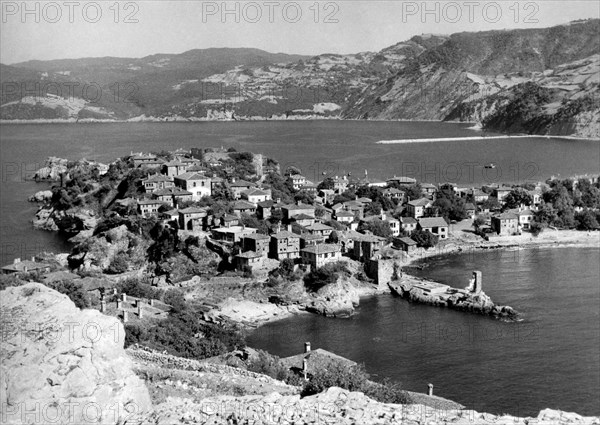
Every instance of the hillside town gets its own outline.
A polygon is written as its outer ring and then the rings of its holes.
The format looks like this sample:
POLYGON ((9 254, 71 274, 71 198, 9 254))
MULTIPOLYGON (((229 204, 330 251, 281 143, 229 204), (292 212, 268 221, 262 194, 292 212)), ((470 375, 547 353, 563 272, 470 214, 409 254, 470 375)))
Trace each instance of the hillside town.
MULTIPOLYGON (((126 169, 129 188, 125 196, 118 195, 111 201, 114 205, 106 210, 104 220, 134 216, 180 233, 182 237, 196 236, 205 239, 209 248, 230 262, 231 268, 251 274, 260 270, 273 271, 284 258, 297 264, 317 269, 346 257, 365 263, 390 255, 386 248, 409 254, 460 238, 463 233, 487 241, 495 241, 512 236, 526 234, 537 235, 546 227, 576 228, 589 231, 597 229, 599 211, 598 176, 582 176, 569 179, 517 185, 487 184, 480 187, 462 187, 449 181, 435 185, 404 176, 391 176, 385 182, 369 178, 366 169, 363 177, 357 178, 350 174, 326 176, 321 182, 311 182, 294 167, 282 170, 277 162, 262 155, 221 148, 193 149, 160 153, 135 153, 114 163, 126 169)), ((47 169, 39 171, 62 181, 41 211, 56 208, 57 194, 81 177, 83 167, 87 170, 93 168, 99 177, 108 173, 110 166, 82 161, 83 165, 72 166, 78 176, 70 176, 66 166, 60 165, 58 174, 47 169)), ((5 274, 39 267, 17 261, 2 268, 5 274)), ((48 214, 37 214, 48 222, 48 214)))

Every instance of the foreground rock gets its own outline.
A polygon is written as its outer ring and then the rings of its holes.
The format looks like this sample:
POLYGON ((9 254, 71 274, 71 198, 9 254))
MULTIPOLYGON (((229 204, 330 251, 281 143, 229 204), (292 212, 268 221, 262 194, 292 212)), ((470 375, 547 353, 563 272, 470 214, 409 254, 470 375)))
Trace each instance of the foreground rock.
POLYGON ((420 405, 403 405, 379 403, 359 392, 351 392, 334 387, 318 395, 302 398, 298 395, 282 395, 278 393, 272 393, 266 396, 244 396, 240 397, 226 396, 208 398, 199 403, 194 403, 187 399, 172 397, 159 406, 148 422, 167 425, 182 424, 312 424, 359 424, 420 425, 449 424, 462 425, 505 424, 524 425, 528 424, 547 425, 567 424, 576 425, 585 425, 598 424, 599 417, 583 417, 574 413, 569 413, 547 409, 540 412, 537 418, 520 418, 507 415, 495 415, 468 410, 448 409, 436 409, 420 405))
POLYGON ((148 391, 143 382, 132 372, 132 362, 123 349, 124 339, 124 328, 116 318, 105 316, 94 310, 79 310, 68 297, 37 283, 30 283, 20 287, 12 287, 0 292, 0 313, 2 317, 2 364, 0 370, 0 402, 2 409, 2 423, 13 424, 33 423, 112 424, 123 423, 151 410, 151 403, 148 391))

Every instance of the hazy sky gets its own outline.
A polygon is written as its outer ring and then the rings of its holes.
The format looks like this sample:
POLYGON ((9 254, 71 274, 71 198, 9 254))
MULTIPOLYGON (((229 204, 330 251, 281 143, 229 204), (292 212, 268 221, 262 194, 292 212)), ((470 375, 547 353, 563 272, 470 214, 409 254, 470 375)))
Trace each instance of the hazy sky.
POLYGON ((1 0, 0 49, 0 62, 10 64, 28 60, 109 56, 140 57, 156 53, 177 53, 196 48, 223 47, 254 47, 273 52, 297 53, 310 55, 324 53, 353 53, 363 51, 375 51, 422 33, 449 33, 509 28, 546 27, 578 19, 600 18, 600 4, 597 0, 581 1, 441 1, 298 1, 255 1, 233 2, 211 1, 87 1, 26 2, 1 0))

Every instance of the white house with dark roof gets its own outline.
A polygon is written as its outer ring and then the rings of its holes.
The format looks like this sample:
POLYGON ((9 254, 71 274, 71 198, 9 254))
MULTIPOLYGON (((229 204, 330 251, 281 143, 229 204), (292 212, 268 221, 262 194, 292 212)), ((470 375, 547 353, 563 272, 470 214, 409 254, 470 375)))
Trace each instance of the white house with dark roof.
POLYGON ((157 215, 159 212, 159 208, 164 205, 169 205, 164 202, 157 199, 151 200, 141 200, 137 202, 139 211, 144 218, 150 215, 157 215))
POLYGON ((407 211, 409 215, 414 218, 419 218, 424 216, 429 208, 434 204, 430 199, 424 198, 415 200, 409 201, 407 204, 407 211))
POLYGON ((310 264, 313 269, 319 268, 329 263, 338 262, 341 258, 341 247, 337 244, 317 244, 301 249, 301 256, 303 263, 310 264))
POLYGON ((292 186, 294 190, 300 190, 302 186, 306 184, 307 180, 306 179, 303 175, 299 174, 293 174, 288 177, 288 179, 292 185, 292 186))
POLYGON ((401 217, 400 220, 400 225, 402 229, 403 230, 409 233, 410 233, 415 230, 416 230, 418 222, 415 218, 411 217, 401 217))
POLYGON ((428 231, 433 234, 439 236, 440 239, 448 239, 448 224, 443 217, 430 217, 428 218, 420 218, 418 221, 418 228, 422 230, 428 231))
POLYGON ((404 176, 395 176, 393 177, 388 179, 386 182, 388 185, 395 184, 403 186, 409 186, 413 185, 417 183, 417 180, 413 178, 404 176))
POLYGON ((245 190, 241 192, 241 198, 247 201, 256 205, 262 202, 268 201, 272 199, 270 189, 269 191, 253 188, 251 189, 245 190))
POLYGON ((351 212, 343 209, 339 209, 341 210, 335 212, 334 214, 335 220, 341 223, 350 223, 354 221, 355 217, 354 213, 351 212))
POLYGON ((211 196, 212 192, 211 178, 204 175, 204 174, 192 172, 186 172, 175 177, 174 179, 176 186, 180 187, 185 190, 191 192, 193 200, 198 200, 205 196, 211 196))
POLYGON ((314 224, 304 227, 305 231, 311 234, 321 236, 325 241, 333 231, 334 229, 331 227, 321 223, 314 223, 314 224))
POLYGON ((240 180, 233 178, 229 184, 229 187, 233 193, 234 199, 240 199, 242 192, 255 188, 256 186, 254 183, 243 180, 240 180))
POLYGON ((382 192, 383 196, 389 199, 394 199, 399 201, 403 201, 405 196, 405 192, 399 189, 395 188, 387 188, 382 190, 382 192))

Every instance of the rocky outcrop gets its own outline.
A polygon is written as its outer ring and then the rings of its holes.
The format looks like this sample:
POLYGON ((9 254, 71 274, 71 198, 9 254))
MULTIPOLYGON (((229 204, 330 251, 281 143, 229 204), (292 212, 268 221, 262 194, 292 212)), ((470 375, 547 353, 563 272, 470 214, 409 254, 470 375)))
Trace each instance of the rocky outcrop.
POLYGON ((464 290, 459 290, 434 282, 416 278, 405 274, 401 280, 390 283, 389 285, 393 293, 409 301, 474 313, 493 316, 501 319, 514 321, 519 319, 519 315, 512 307, 496 305, 489 296, 482 291, 474 294, 464 290))
POLYGON ((36 180, 60 181, 61 175, 67 172, 67 166, 68 160, 63 158, 49 157, 46 161, 43 167, 36 171, 33 177, 35 181, 36 180))
POLYGON ((0 383, 0 402, 2 409, 2 423, 21 424, 26 423, 121 424, 151 410, 150 396, 144 384, 132 371, 132 363, 123 348, 125 334, 123 326, 116 318, 105 316, 94 310, 79 310, 68 297, 37 283, 29 283, 23 286, 8 288, 0 293, 0 310, 2 318, 2 359, 0 383))
POLYGON ((321 314, 328 317, 347 317, 353 314, 355 309, 359 305, 360 295, 356 287, 349 282, 340 278, 337 282, 325 286, 318 291, 315 295, 315 299, 306 304, 306 310, 310 312, 321 314))
POLYGON ((577 425, 590 425, 598 423, 599 417, 583 417, 577 414, 547 409, 540 412, 537 418, 520 418, 508 415, 495 415, 468 410, 436 409, 420 405, 404 405, 379 403, 359 392, 352 392, 334 387, 320 394, 303 398, 298 395, 282 395, 278 393, 272 393, 266 396, 244 396, 240 397, 226 396, 208 398, 199 403, 193 403, 188 399, 172 397, 158 407, 153 415, 147 419, 149 423, 168 425, 183 424, 286 424, 337 424, 423 425, 444 424, 467 425, 477 424, 546 425, 566 424, 577 425))

